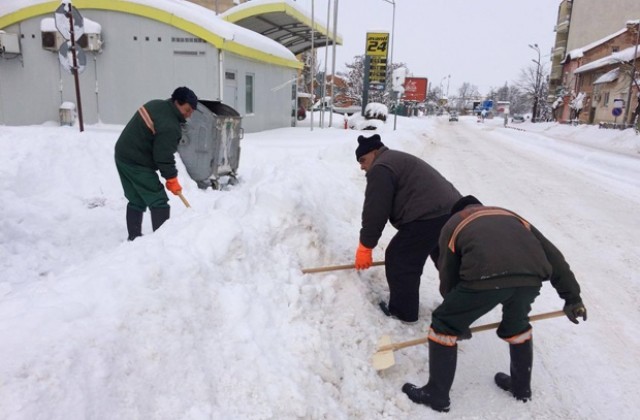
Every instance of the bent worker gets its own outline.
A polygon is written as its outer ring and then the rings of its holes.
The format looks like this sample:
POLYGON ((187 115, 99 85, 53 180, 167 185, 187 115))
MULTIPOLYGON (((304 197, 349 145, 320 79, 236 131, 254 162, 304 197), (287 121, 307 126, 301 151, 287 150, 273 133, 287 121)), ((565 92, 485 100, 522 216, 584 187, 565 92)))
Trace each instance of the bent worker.
POLYGON ((526 402, 531 399, 531 372, 533 355, 532 330, 529 320, 531 305, 539 294, 543 281, 549 279, 559 295, 565 302, 563 309, 568 319, 577 324, 579 316, 586 321, 587 313, 580 296, 579 284, 561 252, 530 223, 515 213, 499 207, 484 207, 474 196, 466 196, 456 203, 451 212, 451 218, 442 229, 439 243, 441 250, 439 261, 440 275, 440 290, 445 300, 434 310, 428 336, 429 354, 429 382, 421 388, 407 382, 402 389, 412 401, 429 406, 436 411, 447 412, 450 406, 449 392, 453 382, 457 363, 457 339, 470 338, 469 326, 476 320, 497 306, 502 304, 502 319, 496 334, 510 345, 510 374, 498 372, 494 379, 497 386, 510 393, 515 399, 526 402))
POLYGON ((354 266, 359 270, 368 269, 372 264, 372 250, 377 245, 388 220, 398 230, 385 251, 385 269, 390 294, 389 303, 380 302, 380 307, 385 314, 411 324, 418 320, 420 280, 426 260, 430 255, 435 264, 438 259, 438 238, 442 227, 448 219, 450 209, 461 196, 454 186, 435 169, 424 161, 410 154, 390 149, 383 144, 379 134, 369 137, 359 136, 356 158, 365 174, 367 182, 362 213, 362 225, 354 266))
POLYGON ((182 136, 182 126, 197 107, 198 99, 194 92, 186 87, 178 87, 168 100, 151 100, 139 108, 125 127, 115 145, 115 162, 127 201, 126 222, 128 233, 128 240, 132 241, 142 235, 142 226, 143 214, 149 207, 151 215, 152 229, 157 230, 170 216, 170 208, 167 195, 156 171, 166 180, 166 188, 175 195, 180 195, 182 188, 178 180, 174 154, 177 150, 178 144, 182 136))

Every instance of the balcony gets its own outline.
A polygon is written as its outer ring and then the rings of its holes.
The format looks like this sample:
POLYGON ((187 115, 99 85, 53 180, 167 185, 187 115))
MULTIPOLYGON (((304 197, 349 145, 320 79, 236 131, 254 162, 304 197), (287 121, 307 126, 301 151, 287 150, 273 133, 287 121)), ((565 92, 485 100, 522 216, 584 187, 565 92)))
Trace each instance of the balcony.
POLYGON ((557 33, 568 33, 569 29, 569 20, 564 20, 564 21, 560 23, 555 26, 554 31, 557 33))

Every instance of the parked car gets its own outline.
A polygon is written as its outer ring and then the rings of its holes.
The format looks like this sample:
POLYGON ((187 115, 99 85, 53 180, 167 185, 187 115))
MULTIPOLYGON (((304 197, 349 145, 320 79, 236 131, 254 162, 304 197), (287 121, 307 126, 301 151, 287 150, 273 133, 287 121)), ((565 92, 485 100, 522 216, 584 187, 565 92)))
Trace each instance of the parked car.
POLYGON ((458 113, 454 111, 449 113, 449 121, 458 121, 458 113))
POLYGON ((525 119, 523 115, 517 114, 513 114, 511 122, 514 123, 520 123, 525 122, 525 119))

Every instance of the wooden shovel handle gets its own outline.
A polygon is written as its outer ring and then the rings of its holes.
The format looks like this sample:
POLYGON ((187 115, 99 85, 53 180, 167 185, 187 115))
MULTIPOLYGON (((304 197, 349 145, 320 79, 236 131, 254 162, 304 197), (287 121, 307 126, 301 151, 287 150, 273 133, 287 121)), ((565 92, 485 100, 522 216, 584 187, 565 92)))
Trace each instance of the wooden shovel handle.
MULTIPOLYGON (((534 315, 529 317, 529 321, 534 321, 552 318, 564 316, 563 310, 556 311, 534 315)), ((500 324, 500 322, 495 323, 487 324, 470 328, 471 333, 477 332, 484 331, 497 328, 500 324)))
MULTIPOLYGON (((403 342, 393 343, 381 347, 376 351, 380 352, 390 350, 396 350, 426 343, 429 339, 426 337, 416 339, 403 342)), ((534 321, 551 318, 560 317, 565 315, 563 310, 534 315, 529 317, 529 321, 534 321)), ((470 328, 471 333, 484 331, 497 328, 500 324, 500 321, 495 323, 486 324, 470 328)))
POLYGON ((181 200, 186 207, 189 208, 191 207, 189 203, 186 198, 185 198, 181 192, 179 192, 178 195, 181 200))
MULTIPOLYGON (((351 269, 355 268, 355 264, 349 264, 347 265, 341 265, 321 267, 314 268, 310 268, 302 269, 302 273, 305 274, 324 272, 340 270, 351 269)), ((373 261, 372 266, 377 266, 384 265, 384 261, 379 261, 374 263, 373 261)))

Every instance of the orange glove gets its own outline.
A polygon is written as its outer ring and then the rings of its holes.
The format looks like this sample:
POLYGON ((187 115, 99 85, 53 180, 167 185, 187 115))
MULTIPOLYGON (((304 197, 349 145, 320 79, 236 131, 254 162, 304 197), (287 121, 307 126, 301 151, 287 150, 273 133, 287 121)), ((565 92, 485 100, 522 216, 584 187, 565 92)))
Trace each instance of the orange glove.
POLYGON ((170 191, 175 195, 179 195, 181 193, 182 189, 182 188, 178 181, 177 177, 173 177, 166 180, 166 188, 170 191))
POLYGON ((356 250, 355 267, 358 270, 369 269, 372 265, 372 250, 359 243, 358 249, 356 250))

